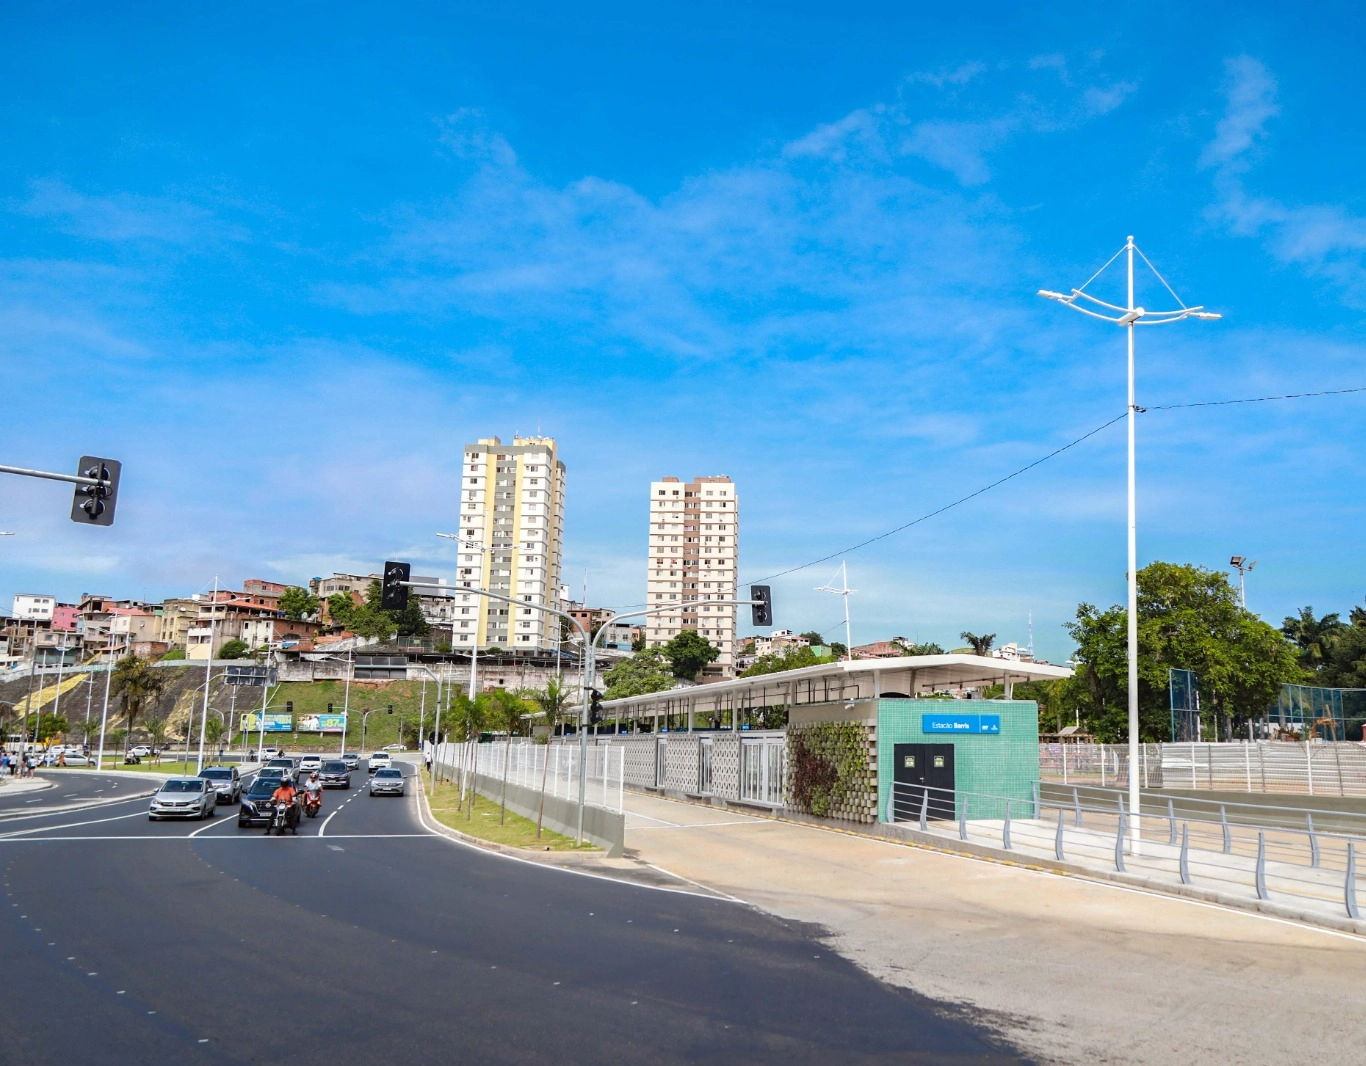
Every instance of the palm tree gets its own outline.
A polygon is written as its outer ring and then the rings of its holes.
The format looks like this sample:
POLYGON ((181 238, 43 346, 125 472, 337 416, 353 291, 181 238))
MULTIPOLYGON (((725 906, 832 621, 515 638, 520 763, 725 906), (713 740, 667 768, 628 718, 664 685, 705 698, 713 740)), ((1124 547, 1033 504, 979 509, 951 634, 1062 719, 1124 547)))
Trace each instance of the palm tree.
POLYGON ((524 716, 528 710, 527 704, 515 693, 502 689, 496 689, 489 695, 495 722, 505 728, 506 734, 500 805, 500 825, 505 824, 506 804, 506 789, 510 757, 511 740, 514 733, 521 725, 524 716))
POLYGON ((125 719, 125 735, 129 735, 146 702, 159 696, 165 685, 166 678, 162 671, 154 669, 148 662, 133 655, 127 655, 116 663, 111 681, 113 690, 118 694, 125 719))
POLYGON ((996 634, 987 634, 979 636, 967 631, 960 632, 960 638, 972 647, 974 654, 985 657, 989 656, 996 634))
POLYGON ((550 744, 554 738, 556 727, 565 719, 568 694, 561 681, 555 677, 548 681, 545 691, 532 693, 530 697, 540 709, 549 731, 543 769, 538 810, 537 829, 537 838, 542 836, 544 805, 549 759, 550 744))
POLYGON ((1336 611, 1315 619, 1313 608, 1309 605, 1301 608, 1297 616, 1286 616, 1281 632, 1300 648, 1300 664, 1310 670, 1318 670, 1326 660, 1338 637, 1347 628, 1336 611))

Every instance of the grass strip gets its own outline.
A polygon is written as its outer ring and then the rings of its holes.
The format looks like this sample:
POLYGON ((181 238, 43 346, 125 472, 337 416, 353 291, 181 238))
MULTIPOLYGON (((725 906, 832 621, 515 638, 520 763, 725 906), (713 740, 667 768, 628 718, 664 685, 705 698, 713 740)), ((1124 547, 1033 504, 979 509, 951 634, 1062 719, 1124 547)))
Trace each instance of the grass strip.
MULTIPOLYGON (((427 783, 431 815, 442 824, 474 837, 502 845, 537 851, 600 851, 598 847, 586 843, 581 849, 572 838, 544 829, 538 838, 535 822, 507 810, 501 825, 499 803, 474 793, 468 793, 474 808, 467 812, 460 802, 459 784, 440 783, 433 792, 427 783)), ((424 783, 429 782, 428 775, 422 774, 424 783)))

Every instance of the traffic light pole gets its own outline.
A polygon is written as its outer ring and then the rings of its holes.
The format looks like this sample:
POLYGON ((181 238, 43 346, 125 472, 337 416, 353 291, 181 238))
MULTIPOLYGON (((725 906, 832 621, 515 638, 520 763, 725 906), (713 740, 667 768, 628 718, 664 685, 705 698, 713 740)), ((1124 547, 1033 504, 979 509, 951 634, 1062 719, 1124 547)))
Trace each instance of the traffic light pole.
POLYGON ((80 472, 74 475, 6 465, 0 465, 0 473, 64 482, 77 485, 71 517, 75 520, 103 526, 111 525, 113 521, 119 480, 121 473, 121 462, 111 459, 82 455, 78 465, 80 472))
MULTIPOLYGON (((585 652, 582 666, 580 690, 579 757, 579 771, 577 813, 577 844, 583 845, 583 816, 586 794, 586 754, 589 678, 592 670, 593 646, 589 633, 579 621, 568 614, 546 606, 521 600, 480 589, 462 587, 455 590, 462 594, 476 594, 498 601, 552 615, 567 620, 577 628, 582 635, 585 652)), ((409 581, 405 580, 399 583, 408 588, 434 588, 450 591, 451 586, 409 581)))

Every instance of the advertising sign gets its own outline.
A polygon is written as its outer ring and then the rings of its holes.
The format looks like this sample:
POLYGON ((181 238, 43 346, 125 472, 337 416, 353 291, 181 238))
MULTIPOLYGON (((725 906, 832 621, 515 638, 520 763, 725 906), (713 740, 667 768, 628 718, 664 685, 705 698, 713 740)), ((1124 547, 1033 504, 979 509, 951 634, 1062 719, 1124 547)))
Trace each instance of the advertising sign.
MULTIPOLYGON (((267 712, 265 716, 264 731, 268 733, 275 732, 291 732, 293 728, 292 723, 292 715, 288 713, 273 713, 267 712)), ((243 733, 257 732, 261 730, 261 714, 257 712, 243 714, 241 721, 243 733)))
POLYGON ((300 714, 297 719, 297 731, 340 734, 345 732, 347 717, 345 713, 300 714))
POLYGON ((1001 731, 1001 722, 1000 715, 986 714, 923 714, 921 730, 926 734, 989 734, 998 735, 1001 731))

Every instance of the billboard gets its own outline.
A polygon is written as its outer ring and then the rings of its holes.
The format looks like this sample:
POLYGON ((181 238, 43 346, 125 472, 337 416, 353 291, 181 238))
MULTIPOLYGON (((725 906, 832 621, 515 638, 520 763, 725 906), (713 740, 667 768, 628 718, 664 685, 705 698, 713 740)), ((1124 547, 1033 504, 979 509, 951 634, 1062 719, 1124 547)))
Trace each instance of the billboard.
POLYGON ((341 734, 345 732, 347 717, 346 713, 299 714, 297 721, 297 731, 341 734))
MULTIPOLYGON (((264 715, 265 720, 264 731, 268 733, 275 732, 289 732, 293 730, 291 713, 268 713, 264 715)), ((244 733, 258 732, 262 729, 261 722, 262 715, 258 712, 242 714, 241 725, 244 733)))

